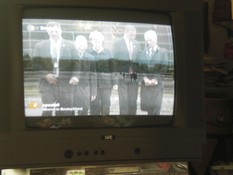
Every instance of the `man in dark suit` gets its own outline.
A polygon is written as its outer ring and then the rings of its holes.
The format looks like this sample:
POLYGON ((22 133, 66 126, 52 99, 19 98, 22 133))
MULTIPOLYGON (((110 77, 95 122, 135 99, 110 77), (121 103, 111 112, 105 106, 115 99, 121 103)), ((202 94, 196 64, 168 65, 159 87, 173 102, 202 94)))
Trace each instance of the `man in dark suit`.
POLYGON ((92 33, 91 31, 89 38, 92 45, 93 46, 89 49, 89 53, 93 55, 96 61, 97 81, 97 95, 95 100, 91 101, 90 112, 91 115, 102 115, 102 116, 111 114, 110 113, 111 97, 112 88, 113 88, 115 83, 114 74, 113 74, 111 69, 110 60, 112 57, 111 51, 103 46, 105 38, 103 34, 101 32, 97 31, 93 31, 92 33))
POLYGON ((72 100, 73 86, 69 82, 71 78, 74 64, 75 60, 76 50, 73 42, 66 40, 62 38, 62 30, 60 24, 56 22, 49 22, 46 27, 49 39, 40 42, 36 44, 33 56, 33 67, 35 71, 40 71, 41 77, 39 88, 41 95, 43 111, 42 112, 42 116, 50 116, 57 115, 55 116, 72 115, 72 111, 68 109, 72 107, 72 100), (53 110, 53 108, 57 108, 60 110, 53 110))
POLYGON ((124 30, 124 37, 120 38, 113 43, 113 49, 112 47, 113 56, 117 61, 117 71, 120 73, 118 83, 119 104, 120 108, 120 114, 123 115, 135 115, 136 113, 137 107, 138 85, 136 67, 136 60, 140 50, 139 42, 135 40, 136 34, 136 29, 135 27, 131 25, 127 25, 124 30))
POLYGON ((167 50, 158 46, 157 41, 157 33, 153 30, 149 30, 144 33, 144 37, 146 45, 145 49, 141 54, 138 60, 139 66, 140 68, 139 73, 143 74, 141 81, 141 89, 140 93, 141 105, 141 110, 147 111, 148 115, 160 115, 161 106, 162 102, 164 88, 163 79, 168 67, 168 55, 167 50))
POLYGON ((90 101, 91 101, 95 100, 97 93, 97 81, 95 69, 95 60, 93 56, 89 53, 86 51, 88 45, 87 43, 87 39, 82 35, 78 35, 75 40, 75 44, 77 51, 77 61, 75 64, 75 71, 73 74, 74 78, 73 76, 69 83, 75 85, 74 94, 74 99, 73 104, 75 108, 82 108, 78 110, 78 115, 88 115, 88 110, 90 106, 90 101))

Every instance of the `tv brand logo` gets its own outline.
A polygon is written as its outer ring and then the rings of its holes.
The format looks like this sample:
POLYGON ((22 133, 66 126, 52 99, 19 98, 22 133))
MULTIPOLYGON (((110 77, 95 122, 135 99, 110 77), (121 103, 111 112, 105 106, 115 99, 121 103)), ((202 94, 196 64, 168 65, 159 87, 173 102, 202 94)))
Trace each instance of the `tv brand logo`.
POLYGON ((35 109, 40 107, 42 105, 36 102, 31 102, 28 104, 28 108, 31 109, 35 109))
POLYGON ((103 140, 114 140, 115 139, 115 135, 107 134, 109 135, 103 135, 102 139, 103 137, 103 140))

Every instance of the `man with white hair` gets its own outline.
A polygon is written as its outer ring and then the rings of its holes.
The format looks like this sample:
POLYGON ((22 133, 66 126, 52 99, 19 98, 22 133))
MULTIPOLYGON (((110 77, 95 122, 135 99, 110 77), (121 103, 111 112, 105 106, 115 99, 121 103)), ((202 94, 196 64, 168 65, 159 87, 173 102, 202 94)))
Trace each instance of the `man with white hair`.
POLYGON ((141 81, 141 89, 140 93, 141 105, 141 110, 147 111, 148 115, 160 115, 161 106, 162 102, 164 86, 163 81, 163 76, 166 72, 168 67, 168 54, 166 49, 164 48, 159 47, 157 43, 158 39, 156 31, 152 30, 149 30, 144 33, 144 38, 146 46, 144 50, 141 54, 138 60, 139 65, 140 63, 140 68, 139 72, 143 74, 141 81))

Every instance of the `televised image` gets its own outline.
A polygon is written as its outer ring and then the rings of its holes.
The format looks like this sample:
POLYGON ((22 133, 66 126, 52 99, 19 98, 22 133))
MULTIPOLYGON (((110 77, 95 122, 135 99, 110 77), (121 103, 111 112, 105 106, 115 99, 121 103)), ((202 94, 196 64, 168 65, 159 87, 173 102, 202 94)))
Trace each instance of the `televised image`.
POLYGON ((24 95, 25 117, 47 117, 47 118, 67 116, 71 117, 96 116, 153 116, 157 117, 168 116, 172 116, 174 112, 175 88, 175 77, 174 60, 173 41, 171 25, 167 24, 158 24, 121 22, 77 20, 38 19, 24 18, 22 23, 24 78, 24 95))

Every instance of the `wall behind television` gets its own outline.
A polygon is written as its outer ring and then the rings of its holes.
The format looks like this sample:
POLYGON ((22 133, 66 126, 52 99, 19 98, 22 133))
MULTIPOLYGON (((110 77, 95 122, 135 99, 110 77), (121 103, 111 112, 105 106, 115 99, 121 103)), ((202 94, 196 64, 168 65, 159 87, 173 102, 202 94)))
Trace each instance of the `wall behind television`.
POLYGON ((208 43, 209 43, 208 51, 208 55, 214 58, 215 59, 223 59, 223 53, 224 45, 228 38, 227 35, 227 30, 224 28, 213 23, 213 19, 214 1, 216 0, 204 0, 204 2, 208 3, 208 25, 209 30, 207 34, 209 39, 208 43))

